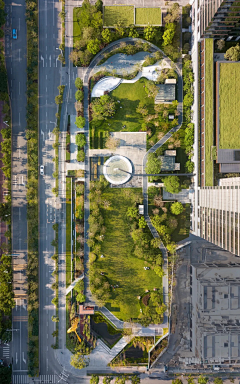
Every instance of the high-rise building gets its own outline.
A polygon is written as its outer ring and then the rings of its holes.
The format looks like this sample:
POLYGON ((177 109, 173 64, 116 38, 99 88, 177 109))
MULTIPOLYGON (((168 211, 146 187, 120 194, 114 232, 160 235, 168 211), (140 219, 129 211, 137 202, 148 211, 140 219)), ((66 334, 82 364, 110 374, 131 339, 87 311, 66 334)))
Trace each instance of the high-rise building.
POLYGON ((208 241, 213 243, 234 254, 240 257, 240 178, 227 178, 225 179, 220 179, 219 186, 199 188, 198 193, 199 224, 198 231, 198 235, 208 241))
POLYGON ((240 32, 240 1, 236 0, 199 0, 199 37, 225 38, 229 36, 235 37, 239 36, 240 32))

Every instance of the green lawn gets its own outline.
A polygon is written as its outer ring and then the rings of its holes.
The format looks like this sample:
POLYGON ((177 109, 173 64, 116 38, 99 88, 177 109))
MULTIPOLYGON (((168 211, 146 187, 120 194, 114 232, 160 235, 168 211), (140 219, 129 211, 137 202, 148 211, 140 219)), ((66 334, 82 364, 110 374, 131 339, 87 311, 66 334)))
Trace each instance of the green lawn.
POLYGON ((148 25, 146 24, 161 26, 162 24, 162 19, 161 8, 157 7, 158 8, 136 8, 135 11, 135 24, 138 25, 148 25))
POLYGON ((214 82, 214 64, 213 55, 214 51, 213 48, 214 40, 209 38, 210 39, 205 39, 205 186, 213 186, 213 181, 214 177, 213 170, 213 162, 211 159, 211 148, 214 144, 214 82))
POLYGON ((70 285, 72 281, 71 276, 71 178, 67 177, 69 178, 66 178, 66 288, 70 285))
POLYGON ((81 9, 80 7, 76 7, 74 8, 73 9, 73 43, 74 43, 81 38, 80 17, 81 19, 81 9))
MULTIPOLYGON (((148 80, 143 78, 138 81, 132 84, 120 84, 116 89, 111 92, 111 96, 113 96, 116 101, 116 112, 112 119, 111 117, 105 121, 91 123, 91 130, 92 128, 91 137, 91 143, 95 149, 97 140, 101 140, 100 135, 104 138, 106 131, 113 132, 119 131, 134 132, 138 132, 141 128, 141 124, 143 123, 143 119, 141 115, 135 111, 140 101, 144 101, 144 102, 148 109, 150 114, 154 114, 154 102, 153 98, 149 98, 144 88, 145 84, 148 80), (94 135, 95 140, 92 139, 94 135), (117 102, 119 99, 120 103, 117 102), (127 126, 124 128, 122 127, 127 126)), ((101 145, 100 148, 104 148, 101 145)))
POLYGON ((219 112, 220 128, 219 147, 223 149, 239 149, 240 147, 240 90, 239 86, 240 82, 240 63, 220 63, 220 72, 219 95, 219 112))
MULTIPOLYGON (((161 288, 161 278, 158 277, 153 270, 144 271, 144 267, 146 264, 144 260, 136 258, 133 254, 134 244, 129 232, 129 228, 126 222, 125 215, 128 207, 132 206, 132 201, 131 197, 126 197, 126 189, 109 189, 103 193, 102 198, 111 202, 111 206, 109 210, 104 210, 104 224, 107 228, 102 246, 102 252, 105 259, 98 259, 94 264, 97 269, 103 271, 106 275, 110 284, 114 285, 118 284, 120 287, 115 289, 112 294, 111 304, 107 303, 107 307, 120 319, 125 321, 131 318, 136 319, 140 313, 140 305, 137 296, 143 295, 146 289, 152 290, 155 287, 161 288)), ((136 193, 141 194, 141 189, 129 190, 129 193, 136 193)))
POLYGON ((106 26, 113 26, 119 23, 120 23, 124 26, 128 26, 134 24, 134 6, 104 6, 104 16, 103 25, 106 26))

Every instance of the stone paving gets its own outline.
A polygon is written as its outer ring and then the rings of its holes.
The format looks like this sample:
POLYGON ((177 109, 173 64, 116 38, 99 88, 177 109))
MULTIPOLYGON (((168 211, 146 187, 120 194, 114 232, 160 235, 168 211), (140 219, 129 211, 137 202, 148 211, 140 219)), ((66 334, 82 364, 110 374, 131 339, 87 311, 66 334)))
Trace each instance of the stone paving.
MULTIPOLYGON (((135 175, 142 174, 142 165, 143 159, 146 153, 146 132, 112 132, 111 135, 115 138, 120 140, 120 146, 116 150, 102 149, 93 149, 89 150, 89 157, 98 156, 102 156, 121 155, 127 157, 131 161, 133 168, 133 172, 135 175)), ((134 176, 125 184, 118 186, 122 188, 127 187, 131 188, 136 187, 142 187, 142 176, 134 176)))

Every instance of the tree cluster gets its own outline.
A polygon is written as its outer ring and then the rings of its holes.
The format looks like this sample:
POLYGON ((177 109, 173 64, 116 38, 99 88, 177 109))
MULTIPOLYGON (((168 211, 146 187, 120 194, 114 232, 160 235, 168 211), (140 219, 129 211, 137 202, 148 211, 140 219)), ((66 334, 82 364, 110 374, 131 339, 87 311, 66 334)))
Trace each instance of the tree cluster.
POLYGON ((95 98, 90 105, 92 117, 92 120, 98 121, 105 120, 109 117, 113 116, 115 114, 116 110, 116 104, 113 98, 108 95, 104 95, 99 98, 95 98))

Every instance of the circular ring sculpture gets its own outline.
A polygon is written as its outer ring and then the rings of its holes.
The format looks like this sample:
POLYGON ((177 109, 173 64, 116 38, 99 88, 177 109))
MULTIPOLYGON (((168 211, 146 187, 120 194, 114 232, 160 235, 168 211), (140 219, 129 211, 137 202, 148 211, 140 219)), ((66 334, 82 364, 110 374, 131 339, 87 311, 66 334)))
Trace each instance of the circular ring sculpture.
POLYGON ((111 184, 120 185, 125 183, 131 178, 132 172, 132 167, 131 163, 127 158, 120 155, 115 155, 111 157, 105 162, 105 163, 103 167, 103 173, 105 177, 111 184))

